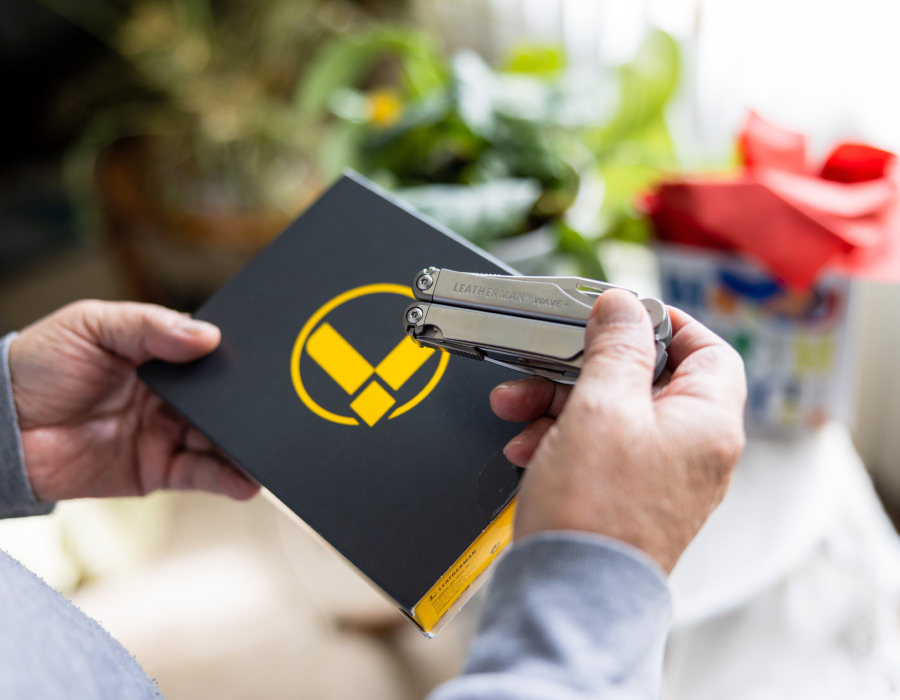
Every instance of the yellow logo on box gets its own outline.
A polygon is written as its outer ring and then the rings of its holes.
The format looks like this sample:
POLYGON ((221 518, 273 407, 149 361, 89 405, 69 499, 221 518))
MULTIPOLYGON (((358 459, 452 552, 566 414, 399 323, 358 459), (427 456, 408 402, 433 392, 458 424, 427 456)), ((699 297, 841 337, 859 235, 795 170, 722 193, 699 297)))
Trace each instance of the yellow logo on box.
POLYGON ((414 298, 408 287, 386 283, 362 286, 342 293, 319 308, 304 325, 296 339, 291 358, 291 376, 296 392, 305 405, 315 414, 331 422, 346 425, 360 425, 360 419, 371 427, 385 417, 390 420, 412 409, 424 400, 438 384, 449 362, 449 354, 442 350, 434 371, 421 390, 398 407, 396 395, 433 355, 436 350, 419 346, 408 336, 404 335, 388 354, 373 365, 370 358, 364 357, 327 319, 335 310, 351 301, 370 295, 385 294, 414 298), (304 353, 341 388, 348 398, 348 407, 353 415, 345 415, 325 408, 310 395, 301 375, 301 363, 304 353))

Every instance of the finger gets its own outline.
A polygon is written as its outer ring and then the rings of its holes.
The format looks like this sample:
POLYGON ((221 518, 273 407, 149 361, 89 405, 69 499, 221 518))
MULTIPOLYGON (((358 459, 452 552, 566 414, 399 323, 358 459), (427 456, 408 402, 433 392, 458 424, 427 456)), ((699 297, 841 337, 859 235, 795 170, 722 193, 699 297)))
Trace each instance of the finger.
POLYGON ((668 366, 674 369, 687 357, 702 346, 720 343, 726 345, 724 340, 684 311, 674 307, 668 307, 669 314, 672 325, 673 336, 668 351, 668 366))
POLYGON ((260 487, 247 476, 237 470, 231 463, 215 454, 184 451, 175 455, 170 466, 166 488, 181 490, 200 490, 225 495, 238 500, 247 500, 256 494, 260 487))
POLYGON ((527 426, 522 432, 507 443, 504 449, 504 455, 514 466, 525 467, 530 462, 533 455, 545 434, 556 421, 548 417, 541 417, 527 426))
POLYGON ((672 371, 671 380, 664 390, 665 394, 687 394, 716 401, 724 401, 727 405, 742 408, 746 397, 746 378, 742 359, 738 353, 720 337, 684 312, 676 309, 670 309, 670 315, 673 325, 673 337, 669 350, 669 367, 672 371))
POLYGON ((214 325, 188 317, 178 312, 157 305, 126 302, 111 302, 89 301, 72 305, 68 314, 72 316, 72 323, 98 346, 137 365, 152 359, 160 359, 172 362, 186 362, 204 356, 216 348, 220 340, 220 331, 214 325))
POLYGON ((138 474, 138 493, 145 494, 160 489, 198 489, 227 495, 240 500, 252 497, 259 489, 259 485, 225 456, 218 452, 209 440, 175 413, 162 399, 155 395, 150 395, 139 434, 137 446, 138 474))
POLYGON ((623 290, 610 290, 600 295, 588 320, 585 337, 584 363, 573 394, 583 398, 590 394, 595 400, 617 402, 623 398, 644 397, 649 404, 655 364, 655 351, 652 326, 648 313, 635 295, 623 290))
POLYGON ((195 428, 191 427, 187 431, 184 438, 184 444, 187 449, 194 452, 212 452, 217 449, 214 445, 205 435, 195 428))
POLYGON ((499 418, 513 422, 528 422, 545 415, 555 418, 560 413, 571 390, 571 386, 559 384, 539 377, 528 378, 506 382, 495 387, 490 396, 490 404, 493 411, 499 418))

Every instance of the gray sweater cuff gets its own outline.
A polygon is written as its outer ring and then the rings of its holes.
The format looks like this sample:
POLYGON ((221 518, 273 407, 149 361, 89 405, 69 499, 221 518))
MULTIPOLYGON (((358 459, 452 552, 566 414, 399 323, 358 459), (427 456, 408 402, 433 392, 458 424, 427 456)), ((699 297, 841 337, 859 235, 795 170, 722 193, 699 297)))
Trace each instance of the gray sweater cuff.
POLYGON ((0 339, 0 518, 18 517, 47 514, 53 510, 55 503, 41 503, 36 500, 26 475, 23 451, 15 406, 13 398, 8 358, 10 344, 17 334, 13 333, 0 339))
POLYGON ((440 689, 430 700, 545 698, 568 700, 591 698, 652 698, 660 695, 664 648, 671 611, 668 587, 660 568, 640 551, 609 538, 577 532, 559 531, 530 536, 515 544, 497 566, 490 588, 480 630, 470 647, 464 674, 440 689))

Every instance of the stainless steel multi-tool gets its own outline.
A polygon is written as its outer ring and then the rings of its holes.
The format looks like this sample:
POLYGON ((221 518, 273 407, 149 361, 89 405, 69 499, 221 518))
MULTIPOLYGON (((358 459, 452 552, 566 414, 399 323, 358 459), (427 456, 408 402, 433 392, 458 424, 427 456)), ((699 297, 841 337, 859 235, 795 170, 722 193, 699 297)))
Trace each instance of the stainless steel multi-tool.
MULTIPOLYGON (((582 369, 585 325, 596 297, 609 289, 622 288, 607 283, 576 277, 532 277, 474 274, 430 267, 416 274, 412 289, 416 301, 403 312, 406 332, 421 345, 443 349, 451 353, 478 360, 486 360, 515 370, 540 376, 562 383, 574 383, 582 369)), ((665 367, 672 331, 669 315, 663 303, 656 299, 641 299, 653 322, 656 351, 655 381, 665 367)))

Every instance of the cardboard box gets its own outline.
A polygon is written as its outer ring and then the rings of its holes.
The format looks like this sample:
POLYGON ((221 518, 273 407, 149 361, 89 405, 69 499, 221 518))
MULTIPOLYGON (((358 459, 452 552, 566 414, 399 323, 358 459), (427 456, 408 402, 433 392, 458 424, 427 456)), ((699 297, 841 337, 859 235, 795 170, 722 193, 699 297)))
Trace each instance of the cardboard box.
POLYGON ((222 328, 222 344, 211 356, 186 366, 155 362, 140 368, 141 378, 360 571, 426 634, 433 635, 476 589, 488 567, 511 538, 513 501, 521 472, 503 458, 502 447, 522 427, 498 420, 489 409, 489 390, 512 374, 509 370, 418 347, 405 334, 401 317, 412 296, 410 286, 417 271, 430 265, 483 273, 510 271, 452 233, 424 219, 354 174, 343 177, 194 315, 222 328))
POLYGON ((748 386, 746 421, 748 433, 762 436, 789 437, 803 434, 831 420, 849 421, 852 413, 850 385, 852 366, 850 332, 853 321, 853 284, 847 276, 829 276, 821 279, 807 292, 790 292, 762 268, 736 255, 696 247, 660 244, 657 249, 661 294, 667 303, 683 309, 721 336, 740 352, 745 364, 748 386))

